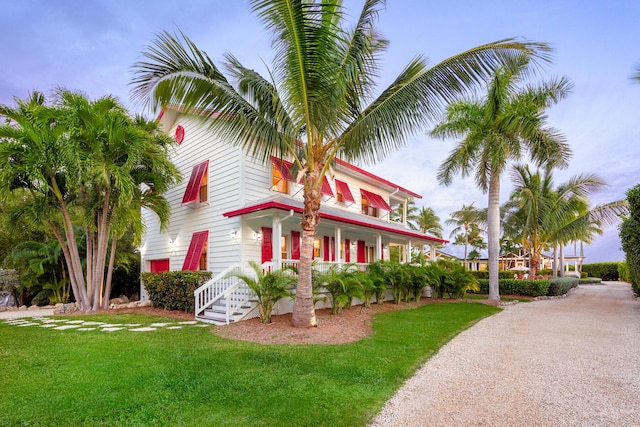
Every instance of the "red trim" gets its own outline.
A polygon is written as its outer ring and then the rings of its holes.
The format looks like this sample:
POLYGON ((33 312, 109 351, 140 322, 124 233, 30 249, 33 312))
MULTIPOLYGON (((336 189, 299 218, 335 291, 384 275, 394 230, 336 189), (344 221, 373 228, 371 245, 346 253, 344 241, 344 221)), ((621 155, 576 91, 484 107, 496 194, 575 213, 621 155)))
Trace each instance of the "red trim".
POLYGON ((323 179, 321 193, 322 191, 322 194, 330 197, 334 197, 334 193, 333 192, 326 176, 324 176, 323 179))
POLYGON ((335 237, 331 237, 331 260, 333 263, 336 259, 336 252, 335 241, 335 237))
POLYGON ((341 193, 344 200, 351 203, 355 203, 355 200, 351 192, 347 183, 343 181, 336 179, 335 182, 338 191, 341 193))
MULTIPOLYGON (((416 233, 410 230, 400 230, 382 225, 372 224, 338 216, 336 215, 320 212, 319 216, 324 219, 331 220, 378 230, 390 232, 401 235, 442 243, 449 243, 448 240, 437 238, 416 233)), ((297 207, 288 205, 277 201, 270 201, 264 203, 223 213, 223 217, 233 217, 246 214, 268 209, 279 209, 287 211, 292 210, 297 213, 302 213, 302 209, 297 207)))
POLYGON ((299 260, 300 258, 300 232, 295 231, 291 231, 291 258, 294 259, 299 260))
POLYGON ((202 182, 204 176, 207 171, 209 160, 203 162, 194 166, 182 200, 182 204, 184 204, 196 201, 198 198, 200 186, 202 182))
POLYGON ((182 269, 183 270, 192 270, 197 271, 199 267, 199 261, 203 251, 204 245, 208 238, 209 230, 205 231, 193 233, 189 248, 188 249, 182 269))
POLYGON ((408 194, 415 198, 422 198, 422 196, 409 190, 397 185, 374 174, 364 170, 358 167, 338 158, 335 158, 335 162, 340 165, 344 166, 375 180, 384 184, 390 186, 408 194))
POLYGON ((392 210, 386 201, 379 195, 375 193, 362 189, 361 190, 361 194, 376 208, 388 211, 392 210))
POLYGON ((273 229, 266 227, 262 227, 261 231, 262 239, 262 246, 261 250, 262 256, 262 263, 268 262, 272 261, 273 257, 272 231, 273 229))

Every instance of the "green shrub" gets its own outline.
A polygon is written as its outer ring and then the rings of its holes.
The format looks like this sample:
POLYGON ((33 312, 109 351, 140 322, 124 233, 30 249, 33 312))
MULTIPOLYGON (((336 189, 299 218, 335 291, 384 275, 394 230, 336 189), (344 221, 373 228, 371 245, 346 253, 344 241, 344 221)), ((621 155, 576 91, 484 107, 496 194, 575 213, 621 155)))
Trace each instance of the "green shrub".
POLYGON ((154 306, 163 308, 169 310, 183 310, 189 312, 194 312, 195 299, 194 298, 194 291, 211 278, 211 272, 201 271, 167 271, 155 273, 141 273, 141 279, 145 287, 154 306))
POLYGON ((579 280, 579 284, 601 284, 602 282, 603 281, 599 278, 582 278, 579 280))
POLYGON ((619 280, 626 281, 624 282, 629 282, 629 267, 628 263, 625 260, 624 262, 620 262, 618 266, 618 272, 619 280))
POLYGON ((463 298, 466 292, 477 292, 479 289, 478 279, 473 275, 471 271, 465 269, 460 263, 442 260, 440 260, 425 267, 426 278, 427 282, 431 287, 434 293, 436 298, 442 299, 445 293, 451 298, 463 298))
POLYGON ((553 296, 557 296, 566 294, 569 290, 577 286, 578 286, 580 279, 573 277, 563 277, 549 280, 550 284, 549 289, 546 295, 553 296))
MULTIPOLYGON (((550 281, 546 279, 539 279, 535 280, 529 279, 501 279, 499 282, 499 289, 501 294, 508 295, 516 295, 537 297, 538 296, 547 295, 548 290, 550 285, 550 281)), ((489 279, 479 279, 480 288, 479 292, 483 294, 489 294, 489 279)))
MULTIPOLYGON (((514 274, 517 274, 517 272, 510 270, 500 270, 499 273, 499 279, 512 279, 514 278, 514 274)), ((469 271, 475 278, 480 279, 489 279, 489 274, 488 270, 484 271, 469 271)))
POLYGON ((249 276, 245 274, 237 274, 233 276, 238 278, 245 282, 256 296, 257 300, 261 323, 271 323, 271 314, 277 302, 286 297, 292 298, 294 295, 291 290, 295 285, 297 281, 296 277, 292 271, 287 269, 264 272, 260 264, 254 261, 248 261, 255 274, 255 277, 249 276))
POLYGON ((588 277, 596 277, 600 278, 604 281, 614 281, 619 279, 618 267, 621 262, 604 262, 600 263, 583 264, 582 271, 587 273, 588 277))
POLYGON ((357 298, 364 299, 363 287, 360 280, 360 273, 350 264, 343 267, 337 264, 333 264, 327 273, 321 274, 319 280, 322 285, 330 295, 332 300, 332 306, 331 313, 334 314, 340 313, 343 309, 350 309, 353 298, 357 298))
POLYGON ((588 276, 587 272, 582 271, 580 274, 580 278, 582 279, 586 279, 588 276))

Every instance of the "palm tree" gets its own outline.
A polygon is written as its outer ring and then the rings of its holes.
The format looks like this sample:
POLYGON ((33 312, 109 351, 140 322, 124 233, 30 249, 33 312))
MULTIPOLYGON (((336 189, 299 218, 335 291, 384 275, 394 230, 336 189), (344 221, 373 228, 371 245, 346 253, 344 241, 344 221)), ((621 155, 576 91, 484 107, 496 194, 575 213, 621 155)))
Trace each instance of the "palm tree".
POLYGON ((600 190, 607 184, 594 174, 577 175, 555 188, 550 168, 543 173, 538 170, 534 172, 526 165, 518 165, 513 168, 512 176, 515 187, 510 199, 516 203, 517 210, 511 212, 511 216, 519 223, 521 232, 520 237, 523 247, 529 251, 530 263, 530 277, 534 277, 540 265, 542 251, 552 245, 564 245, 575 240, 590 241, 594 234, 602 234, 602 225, 609 225, 626 211, 626 203, 622 201, 613 202, 589 208, 589 196, 592 192, 600 190))
POLYGON ((172 139, 141 119, 131 119, 124 108, 113 97, 104 97, 90 102, 84 95, 58 89, 52 105, 47 105, 43 95, 36 92, 27 100, 16 100, 17 108, 0 106, 0 116, 7 118, 7 124, 0 126, 0 190, 6 194, 16 191, 27 192, 20 207, 23 213, 28 213, 32 221, 45 226, 60 244, 67 268, 73 293, 80 310, 89 311, 99 308, 101 300, 106 306, 109 296, 109 273, 105 279, 106 252, 111 243, 112 260, 116 249, 116 239, 134 221, 140 218, 140 207, 145 206, 158 213, 162 224, 168 224, 168 205, 162 195, 177 179, 176 168, 169 162, 166 150, 172 139), (86 259, 83 263, 78 239, 83 233, 86 239, 86 259), (143 186, 153 191, 142 191, 143 186))
POLYGON ((418 220, 419 228, 420 232, 433 235, 437 237, 442 238, 443 228, 440 221, 440 217, 435 214, 433 208, 423 206, 420 210, 417 216, 418 220))
POLYGON ((413 199, 409 199, 405 204, 399 204, 396 209, 391 212, 391 220, 402 223, 405 221, 409 228, 413 230, 419 230, 419 220, 418 209, 413 199), (406 207, 406 215, 405 212, 405 205, 406 207))
POLYGON ((499 300, 498 275, 500 224, 500 179, 509 162, 520 160, 524 152, 528 151, 529 156, 537 165, 550 164, 557 167, 566 167, 571 150, 559 132, 547 126, 544 110, 567 95, 572 86, 566 78, 553 79, 538 86, 529 85, 522 87, 517 86, 530 72, 530 63, 526 57, 520 57, 508 68, 499 68, 488 83, 487 94, 483 99, 460 100, 449 105, 445 119, 431 131, 432 136, 444 138, 454 137, 463 138, 450 153, 438 170, 438 179, 441 184, 450 185, 454 176, 459 173, 464 177, 474 173, 476 184, 481 190, 488 193, 488 247, 490 284, 489 289, 489 300, 499 300))
POLYGON ((134 65, 135 76, 132 82, 134 99, 148 102, 154 109, 175 106, 202 119, 222 139, 239 146, 267 162, 272 155, 289 157, 302 175, 304 206, 302 214, 302 236, 299 278, 293 312, 293 324, 299 327, 308 327, 316 324, 311 282, 313 243, 318 223, 323 178, 336 155, 350 162, 373 163, 395 151, 437 115, 440 105, 467 90, 514 55, 528 54, 540 61, 548 61, 549 46, 538 43, 520 43, 510 39, 477 47, 450 58, 429 69, 423 57, 412 60, 389 87, 374 97, 375 79, 379 73, 379 58, 389 43, 374 28, 383 0, 366 0, 353 28, 348 28, 341 1, 249 0, 252 7, 272 34, 275 57, 267 78, 244 66, 232 54, 226 54, 224 67, 229 75, 229 80, 209 57, 182 33, 176 37, 164 31, 143 54, 145 60, 134 65))
POLYGON ((471 231, 474 226, 478 227, 478 223, 482 221, 483 216, 482 211, 475 208, 472 202, 469 206, 464 204, 461 209, 453 212, 450 214, 450 218, 445 221, 445 225, 453 225, 456 227, 450 232, 450 237, 455 237, 454 245, 464 245, 464 264, 466 267, 468 254, 469 236, 471 231))

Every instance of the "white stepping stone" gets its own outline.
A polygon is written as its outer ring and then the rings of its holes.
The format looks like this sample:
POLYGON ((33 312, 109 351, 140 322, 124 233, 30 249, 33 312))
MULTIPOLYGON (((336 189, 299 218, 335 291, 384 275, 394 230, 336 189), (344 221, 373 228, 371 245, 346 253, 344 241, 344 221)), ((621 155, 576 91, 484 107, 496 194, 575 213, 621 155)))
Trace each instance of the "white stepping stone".
POLYGON ((41 325, 40 326, 40 327, 45 328, 54 328, 58 325, 54 324, 43 324, 41 325))
POLYGON ((82 324, 86 322, 83 320, 71 320, 66 323, 71 324, 82 324))
POLYGON ((187 321, 179 322, 180 325, 194 325, 199 322, 195 321, 187 321))
POLYGON ((84 325, 87 326, 91 326, 106 325, 106 323, 104 322, 99 322, 87 321, 89 322, 84 322, 84 325))
POLYGON ((103 331, 109 332, 116 331, 124 329, 125 328, 119 327, 106 327, 101 329, 103 331))
POLYGON ((137 332, 144 332, 151 331, 155 331, 158 329, 151 327, 144 327, 140 328, 130 329, 130 331, 137 332))
POLYGON ((27 322, 25 323, 17 324, 16 326, 24 327, 27 326, 34 326, 39 324, 31 322, 27 322))
POLYGON ((154 327, 165 327, 171 325, 171 323, 153 323, 149 326, 154 327))
POLYGON ((98 329, 96 328, 86 327, 82 327, 77 329, 79 331, 92 331, 98 329))
POLYGON ((80 325, 75 325, 76 324, 72 325, 63 325, 55 327, 54 328, 54 329, 59 330, 75 329, 80 327, 80 325))
POLYGON ((171 327, 167 327, 166 329, 171 329, 169 330, 177 329, 181 329, 184 327, 182 326, 169 326, 171 327))

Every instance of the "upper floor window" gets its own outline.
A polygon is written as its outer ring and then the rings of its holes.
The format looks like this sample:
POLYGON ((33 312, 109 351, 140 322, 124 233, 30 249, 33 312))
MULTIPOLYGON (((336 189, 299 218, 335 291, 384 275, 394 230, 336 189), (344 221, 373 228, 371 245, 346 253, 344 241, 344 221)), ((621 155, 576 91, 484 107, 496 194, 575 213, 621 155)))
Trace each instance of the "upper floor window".
POLYGON ((186 204, 192 202, 199 201, 203 202, 207 200, 208 184, 208 178, 207 176, 209 160, 203 162, 194 166, 182 200, 182 204, 186 204))
POLYGON ((282 172, 277 166, 275 162, 272 162, 272 183, 271 190, 283 193, 288 194, 289 188, 288 181, 282 172))
POLYGON ((362 197, 361 200, 361 209, 362 213, 369 216, 378 217, 378 208, 374 207, 366 197, 362 197))

